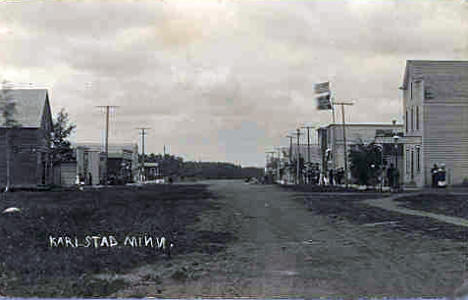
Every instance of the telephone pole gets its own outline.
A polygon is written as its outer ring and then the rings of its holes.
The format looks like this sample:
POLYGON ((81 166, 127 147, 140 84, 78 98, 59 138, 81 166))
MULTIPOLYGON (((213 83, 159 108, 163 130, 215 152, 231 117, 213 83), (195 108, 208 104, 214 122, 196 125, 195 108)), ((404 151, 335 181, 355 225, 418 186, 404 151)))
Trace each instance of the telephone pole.
POLYGON ((145 137, 146 133, 145 130, 148 130, 152 128, 143 127, 141 127, 136 129, 140 130, 140 134, 142 139, 141 141, 142 147, 142 157, 140 163, 142 164, 140 165, 141 171, 141 180, 144 181, 144 172, 145 154, 145 137))
MULTIPOLYGON (((308 162, 308 166, 311 166, 310 147, 310 134, 309 130, 314 128, 316 127, 309 126, 305 126, 301 128, 303 128, 307 129, 307 146, 308 162)), ((307 183, 309 183, 309 177, 308 172, 306 177, 307 179, 307 183)), ((309 171, 309 169, 306 170, 309 171)))
POLYGON ((350 106, 354 104, 355 103, 349 102, 335 102, 334 105, 341 105, 342 115, 343 134, 344 152, 344 157, 345 177, 345 184, 347 189, 348 187, 349 182, 348 169, 348 165, 347 150, 346 133, 345 114, 345 110, 344 106, 346 105, 350 106))
POLYGON ((119 106, 108 105, 104 105, 106 106, 97 106, 95 107, 101 108, 105 108, 106 116, 106 129, 105 142, 105 166, 104 181, 105 185, 107 185, 108 177, 108 149, 109 129, 109 116, 110 108, 116 108, 119 106))
POLYGON ((296 129, 297 135, 297 156, 296 161, 297 159, 296 168, 296 184, 299 184, 301 180, 300 179, 300 134, 301 136, 300 129, 298 128, 296 129))
POLYGON ((277 174, 277 183, 279 183, 280 179, 280 174, 281 158, 281 148, 275 148, 275 149, 277 152, 278 157, 277 164, 276 172, 277 174))
POLYGON ((290 139, 289 156, 289 161, 288 170, 289 168, 288 173, 290 177, 291 175, 292 158, 292 142, 293 136, 289 135, 285 136, 290 139))
POLYGON ((332 159, 332 168, 335 169, 336 169, 336 158, 335 160, 336 154, 336 138, 337 140, 336 133, 336 123, 335 114, 334 101, 334 97, 331 97, 332 116, 333 128, 331 134, 333 135, 332 142, 332 155, 331 153, 332 159))

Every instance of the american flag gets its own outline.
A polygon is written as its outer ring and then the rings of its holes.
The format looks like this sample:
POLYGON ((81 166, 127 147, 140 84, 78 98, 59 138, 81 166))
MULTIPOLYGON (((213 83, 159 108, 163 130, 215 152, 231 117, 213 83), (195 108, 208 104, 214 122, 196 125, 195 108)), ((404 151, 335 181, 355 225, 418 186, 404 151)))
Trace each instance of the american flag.
POLYGON ((327 95, 320 96, 316 98, 317 100, 317 109, 320 110, 328 110, 332 109, 332 107, 330 99, 330 94, 325 94, 327 95))
POLYGON ((315 84, 315 93, 317 94, 330 93, 330 89, 329 82, 325 82, 321 83, 315 84))

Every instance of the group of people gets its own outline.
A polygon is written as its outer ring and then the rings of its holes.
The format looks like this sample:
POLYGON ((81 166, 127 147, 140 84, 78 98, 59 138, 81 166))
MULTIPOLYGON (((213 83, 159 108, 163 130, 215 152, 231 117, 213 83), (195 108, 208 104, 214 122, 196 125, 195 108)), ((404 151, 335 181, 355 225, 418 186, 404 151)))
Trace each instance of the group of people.
POLYGON ((313 165, 307 172, 307 182, 313 184, 319 184, 320 180, 320 169, 318 165, 313 165))
POLYGON ((432 186, 433 188, 440 187, 445 187, 446 185, 446 174, 445 165, 443 164, 440 165, 440 167, 436 164, 435 163, 432 169, 431 168, 432 182, 432 186))
POLYGON ((79 173, 76 177, 75 184, 80 185, 92 185, 93 181, 92 174, 90 173, 86 176, 81 173, 79 173))
POLYGON ((343 168, 338 168, 337 170, 331 169, 329 170, 328 175, 328 184, 334 186, 332 185, 341 184, 344 178, 345 172, 343 168))
POLYGON ((327 172, 321 172, 318 166, 315 168, 311 168, 313 169, 309 170, 307 182, 311 184, 320 185, 333 185, 342 184, 344 179, 344 175, 345 173, 343 168, 340 168, 336 170, 331 169, 327 172))
MULTIPOLYGON (((344 168, 331 169, 327 172, 320 171, 319 166, 313 166, 307 173, 306 183, 318 185, 326 185, 331 186, 343 184, 345 173, 344 168)), ((400 190, 400 172, 396 166, 392 163, 386 168, 382 168, 378 180, 383 186, 388 186, 391 190, 396 191, 400 190)), ((432 178, 432 187, 444 187, 447 185, 445 164, 436 165, 435 163, 431 170, 432 178)))

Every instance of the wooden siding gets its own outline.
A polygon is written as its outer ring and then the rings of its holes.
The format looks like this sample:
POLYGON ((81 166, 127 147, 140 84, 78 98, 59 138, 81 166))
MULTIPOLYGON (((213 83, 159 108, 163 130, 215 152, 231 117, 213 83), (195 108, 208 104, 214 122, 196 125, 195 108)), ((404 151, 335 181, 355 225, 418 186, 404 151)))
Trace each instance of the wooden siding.
MULTIPOLYGON (((315 163, 320 163, 321 156, 320 155, 320 150, 317 144, 312 144, 311 142, 310 147, 310 162, 315 163)), ((305 163, 309 162, 308 159, 308 148, 307 144, 300 144, 299 147, 299 151, 301 156, 304 160, 305 163)), ((297 144, 293 144, 292 149, 293 153, 291 154, 294 160, 297 156, 297 148, 298 150, 297 144)))
POLYGON ((415 142, 409 143, 404 138, 403 158, 404 162, 402 166, 403 173, 402 175, 403 183, 408 184, 415 184, 420 187, 424 185, 426 180, 424 174, 425 170, 424 157, 424 152, 421 148, 419 158, 420 168, 419 173, 417 169, 417 152, 418 147, 422 147, 422 137, 424 130, 424 91, 425 81, 417 74, 410 72, 405 78, 409 81, 403 84, 407 87, 403 92, 403 109, 405 113, 404 120, 405 135, 412 138, 415 142))
MULTIPOLYGON (((421 155, 422 163, 421 178, 417 178, 417 185, 431 185, 431 175, 430 170, 434 164, 444 163, 447 169, 449 184, 458 184, 468 177, 468 61, 407 61, 403 85, 404 89, 403 94, 404 110, 408 111, 413 107, 419 107, 420 130, 410 131, 406 134, 413 135, 420 135, 422 139, 422 151, 421 155), (410 90, 413 85, 412 98, 410 90), (415 89, 415 82, 418 85, 415 89)), ((411 120, 408 116, 405 120, 405 124, 410 124, 411 120)), ((409 172, 405 169, 405 179, 408 180, 409 172)), ((405 156, 405 160, 411 163, 410 158, 405 156)), ((407 146, 410 152, 412 147, 407 146)))
POLYGON ((430 184, 430 168, 435 164, 445 163, 452 184, 457 184, 462 183, 463 179, 468 177, 468 102, 464 103, 454 104, 443 103, 445 104, 426 103, 424 111, 424 123, 423 150, 426 184, 430 184))
MULTIPOLYGON (((14 130, 2 128, 0 130, 0 185, 5 187, 7 174, 6 151, 6 143, 5 134, 7 130, 10 130, 10 185, 15 186, 34 185, 42 183, 43 171, 43 166, 42 161, 47 164, 47 150, 42 139, 43 132, 39 129, 29 128, 19 128, 14 130)), ((46 180, 51 180, 51 172, 46 174, 46 180)))
POLYGON ((76 178, 76 162, 68 162, 64 163, 59 164, 61 165, 56 165, 54 168, 54 183, 57 184, 64 186, 71 186, 75 184, 76 178))

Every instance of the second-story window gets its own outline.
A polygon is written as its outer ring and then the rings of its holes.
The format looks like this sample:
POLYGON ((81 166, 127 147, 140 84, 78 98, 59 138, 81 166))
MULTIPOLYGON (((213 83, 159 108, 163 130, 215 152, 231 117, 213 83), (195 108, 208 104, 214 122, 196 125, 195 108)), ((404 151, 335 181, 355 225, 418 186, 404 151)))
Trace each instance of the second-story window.
POLYGON ((413 132, 414 128, 414 110, 412 106, 411 108, 411 129, 413 132))
POLYGON ((416 159, 417 173, 420 173, 421 171, 420 159, 421 155, 421 151, 420 146, 417 146, 416 149, 417 152, 416 153, 417 158, 416 159))
POLYGON ((409 125, 408 122, 409 124, 408 114, 408 110, 406 110, 405 115, 405 122, 406 128, 406 132, 407 134, 409 130, 408 127, 409 129, 409 125))
POLYGON ((412 98, 413 92, 413 84, 411 81, 410 86, 410 100, 412 100, 413 96, 412 98))
POLYGON ((419 106, 416 106, 416 130, 419 130, 419 106))

